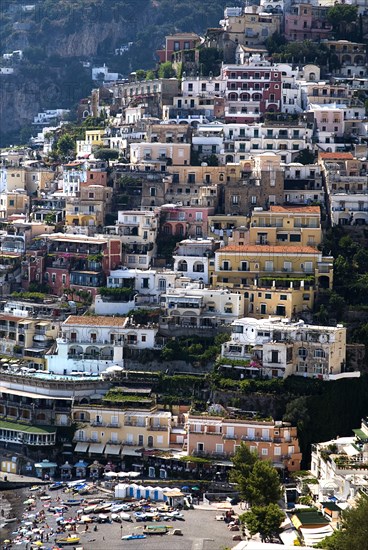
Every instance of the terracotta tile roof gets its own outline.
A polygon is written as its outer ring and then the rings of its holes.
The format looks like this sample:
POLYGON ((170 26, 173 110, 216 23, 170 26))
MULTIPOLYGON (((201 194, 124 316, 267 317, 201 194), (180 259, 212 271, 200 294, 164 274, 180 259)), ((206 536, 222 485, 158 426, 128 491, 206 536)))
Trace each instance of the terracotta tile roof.
POLYGON ((281 206, 274 205, 270 206, 270 212, 283 213, 297 213, 295 214, 304 213, 315 213, 320 214, 320 207, 318 206, 281 206))
POLYGON ((0 321, 5 321, 18 322, 27 320, 27 321, 31 320, 24 317, 9 315, 4 314, 0 314, 0 321))
POLYGON ((124 327, 127 317, 100 316, 83 316, 71 315, 62 323, 65 325, 82 325, 95 326, 96 328, 100 326, 113 326, 124 327))
POLYGON ((347 152, 343 153, 331 152, 328 152, 324 153, 319 153, 319 157, 322 159, 326 159, 326 160, 330 159, 343 160, 353 160, 354 158, 353 154, 347 152))
POLYGON ((277 246, 267 245, 229 245, 219 249, 215 253, 217 254, 226 252, 251 253, 263 253, 271 255, 288 254, 292 253, 305 254, 322 254, 319 250, 309 246, 285 246, 281 245, 277 246))

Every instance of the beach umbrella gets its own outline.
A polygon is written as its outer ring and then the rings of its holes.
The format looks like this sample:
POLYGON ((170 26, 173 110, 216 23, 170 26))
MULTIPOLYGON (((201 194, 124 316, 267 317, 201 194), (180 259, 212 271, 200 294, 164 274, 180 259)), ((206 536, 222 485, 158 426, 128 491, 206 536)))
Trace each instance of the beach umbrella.
POLYGON ((107 478, 116 478, 118 474, 114 472, 110 471, 109 472, 105 472, 104 475, 107 478))
POLYGON ((189 490, 189 486, 184 486, 183 485, 182 490, 187 491, 189 490))
POLYGON ((34 545, 39 547, 43 546, 43 543, 41 541, 37 541, 33 543, 34 545))
POLYGON ((195 486, 191 488, 193 492, 194 491, 200 491, 200 488, 196 486, 195 486))
POLYGON ((4 540, 4 543, 10 543, 12 542, 8 539, 4 540))
POLYGON ((23 500, 23 504, 28 505, 35 503, 35 500, 30 498, 31 499, 28 499, 24 501, 23 500))

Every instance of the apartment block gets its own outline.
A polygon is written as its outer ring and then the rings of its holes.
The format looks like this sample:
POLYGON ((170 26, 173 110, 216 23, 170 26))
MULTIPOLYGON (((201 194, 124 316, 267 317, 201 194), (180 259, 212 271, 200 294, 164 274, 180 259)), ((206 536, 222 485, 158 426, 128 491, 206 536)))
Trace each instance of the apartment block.
POLYGON ((224 458, 233 456, 242 442, 253 452, 257 453, 260 459, 271 461, 276 468, 285 469, 289 471, 299 471, 302 457, 300 450, 296 428, 287 423, 271 421, 257 421, 242 419, 235 419, 205 415, 197 415, 189 413, 188 418, 188 452, 195 456, 224 458))
POLYGON ((171 413, 152 409, 144 410, 124 409, 116 404, 105 401, 105 406, 81 405, 73 407, 73 420, 78 426, 74 438, 75 452, 91 457, 99 458, 106 457, 113 459, 131 457, 141 458, 144 448, 168 450, 170 445, 171 413))
POLYGON ((326 380, 338 379, 344 371, 346 362, 346 329, 341 325, 334 327, 310 325, 306 324, 302 321, 292 322, 287 319, 274 318, 264 319, 254 319, 250 317, 234 321, 231 340, 223 344, 221 354, 224 359, 236 359, 244 361, 243 376, 250 377, 266 376, 271 377, 286 377, 292 374, 307 377, 314 377, 326 380))

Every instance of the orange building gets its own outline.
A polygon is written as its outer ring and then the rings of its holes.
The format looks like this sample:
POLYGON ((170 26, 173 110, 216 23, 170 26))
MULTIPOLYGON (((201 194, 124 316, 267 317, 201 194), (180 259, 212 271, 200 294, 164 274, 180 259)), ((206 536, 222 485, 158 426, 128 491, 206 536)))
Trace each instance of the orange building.
POLYGON ((188 417, 188 453, 197 456, 206 456, 224 458, 234 455, 242 441, 253 451, 258 453, 259 458, 271 461, 275 467, 288 469, 290 471, 299 471, 302 457, 297 436, 297 428, 292 426, 288 423, 273 421, 258 421, 243 419, 234 419, 205 415, 190 415, 188 417))

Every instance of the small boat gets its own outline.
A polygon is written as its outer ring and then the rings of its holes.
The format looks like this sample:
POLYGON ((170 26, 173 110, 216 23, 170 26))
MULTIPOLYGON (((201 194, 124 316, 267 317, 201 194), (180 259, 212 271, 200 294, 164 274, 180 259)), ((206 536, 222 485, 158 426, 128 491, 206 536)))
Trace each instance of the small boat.
POLYGON ((49 490, 57 490, 62 488, 65 487, 65 483, 63 482, 55 482, 49 486, 49 490))
POLYGON ((116 504, 111 506, 111 512, 116 513, 123 511, 127 511, 130 510, 130 506, 127 504, 116 504))
POLYGON ((66 502, 67 505, 70 506, 77 506, 81 505, 83 501, 83 499, 68 499, 66 502))
POLYGON ((75 536, 69 536, 71 537, 67 537, 57 538, 56 541, 57 544, 66 545, 74 545, 80 542, 80 538, 75 536))
POLYGON ((33 486, 29 489, 31 492, 39 490, 41 487, 42 486, 37 485, 39 486, 33 486))
POLYGON ((85 483, 86 481, 86 479, 80 479, 82 480, 78 480, 70 482, 67 483, 68 487, 70 487, 71 488, 77 486, 75 485, 80 485, 85 483))
POLYGON ((131 516, 129 516, 131 515, 125 512, 120 512, 120 516, 121 520, 125 521, 129 521, 129 522, 133 521, 131 516))
POLYGON ((40 499, 42 501, 46 501, 51 500, 51 496, 47 495, 43 495, 45 496, 41 496, 40 499))
POLYGON ((91 513, 95 511, 96 509, 96 505, 89 505, 85 507, 84 506, 83 511, 86 513, 91 513))
POLYGON ((104 503, 106 504, 102 504, 96 505, 94 512, 95 511, 97 513, 101 513, 106 512, 111 510, 112 504, 110 503, 104 503))
POLYGON ((109 516, 108 516, 104 514, 99 514, 98 518, 98 522, 101 523, 108 523, 109 521, 109 516))
POLYGON ((133 534, 129 535, 124 535, 121 540, 130 540, 145 539, 146 537, 146 535, 142 534, 133 534))
POLYGON ((7 524, 12 523, 17 521, 17 518, 7 518, 2 520, 5 522, 3 523, 7 524))
POLYGON ((143 532, 144 534, 153 535, 163 535, 167 533, 168 531, 168 527, 164 525, 158 525, 154 526, 152 525, 148 525, 150 526, 146 526, 143 532))
POLYGON ((121 523, 122 519, 119 514, 115 513, 112 513, 111 516, 112 521, 116 522, 121 523))

